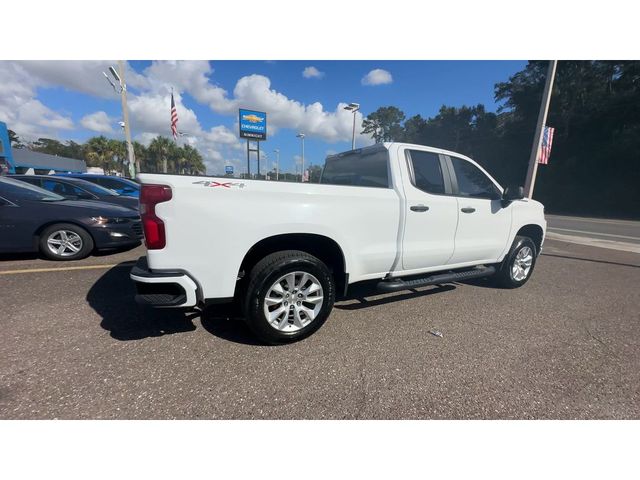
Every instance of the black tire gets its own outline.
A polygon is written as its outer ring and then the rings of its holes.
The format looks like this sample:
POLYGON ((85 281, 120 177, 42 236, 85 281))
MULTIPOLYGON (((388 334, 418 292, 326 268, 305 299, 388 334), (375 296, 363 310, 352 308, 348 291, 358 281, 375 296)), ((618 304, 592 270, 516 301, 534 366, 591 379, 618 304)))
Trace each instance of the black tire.
MULTIPOLYGON (((317 258, 304 252, 295 250, 288 250, 270 254, 257 263, 252 269, 250 273, 243 305, 244 318, 249 327, 261 341, 271 345, 290 343, 307 337, 319 329, 324 323, 332 310, 335 299, 335 282, 332 274, 325 264, 317 258), (302 272, 312 275, 318 280, 322 288, 323 300, 318 314, 304 327, 296 331, 281 331, 269 323, 264 311, 265 298, 272 286, 277 282, 280 277, 293 272, 302 272)), ((293 309, 293 304, 288 307, 293 309)))
POLYGON ((498 270, 494 276, 494 280, 497 285, 504 288, 517 288, 522 286, 531 278, 536 263, 537 255, 537 249, 535 243, 529 237, 521 236, 516 236, 510 250, 504 259, 502 263, 498 265, 498 270), (524 278, 514 278, 513 266, 516 261, 518 254, 526 248, 530 250, 532 258, 530 267, 524 278))
POLYGON ((39 242, 39 247, 42 254, 52 260, 64 261, 73 260, 78 260, 86 257, 94 250, 94 243, 92 237, 85 229, 74 224, 64 223, 58 223, 45 228, 40 235, 39 242), (67 238, 74 239, 79 238, 79 240, 74 240, 71 246, 61 254, 54 252, 49 246, 50 236, 57 241, 61 239, 61 235, 56 235, 56 232, 73 232, 77 237, 67 235, 67 238), (71 250, 72 247, 78 248, 77 253, 71 250))

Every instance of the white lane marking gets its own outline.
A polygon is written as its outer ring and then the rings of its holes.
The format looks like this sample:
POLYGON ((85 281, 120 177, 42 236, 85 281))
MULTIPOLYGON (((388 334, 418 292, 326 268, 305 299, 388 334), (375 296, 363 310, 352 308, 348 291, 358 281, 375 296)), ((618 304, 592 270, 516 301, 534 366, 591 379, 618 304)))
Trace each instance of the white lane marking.
POLYGON ((562 231, 575 233, 579 233, 591 235, 602 236, 617 238, 629 239, 636 240, 640 240, 640 237, 629 236, 623 235, 603 233, 587 231, 555 227, 548 227, 549 230, 558 231, 562 231))
POLYGON ((616 250, 631 252, 640 254, 640 245, 630 243, 584 237, 566 235, 553 232, 547 232, 546 238, 550 240, 556 240, 571 243, 616 250))
POLYGON ((0 271, 0 275, 7 275, 29 273, 58 272, 63 271, 85 270, 96 269, 106 269, 116 267, 128 267, 133 266, 135 262, 131 263, 115 264, 78 266, 55 268, 42 268, 26 269, 14 270, 0 271))
POLYGON ((550 219, 579 221, 588 223, 590 222, 594 223, 609 224, 625 225, 636 226, 640 225, 640 221, 628 220, 599 219, 590 218, 584 217, 560 216, 556 215, 545 215, 546 218, 550 219))

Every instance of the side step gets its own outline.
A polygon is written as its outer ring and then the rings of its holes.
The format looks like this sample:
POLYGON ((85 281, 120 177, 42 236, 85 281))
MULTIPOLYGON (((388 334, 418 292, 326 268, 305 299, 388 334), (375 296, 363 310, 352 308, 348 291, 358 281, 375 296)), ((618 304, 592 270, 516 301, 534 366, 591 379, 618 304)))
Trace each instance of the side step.
POLYGON ((450 272, 437 274, 426 277, 409 280, 395 279, 382 281, 377 284, 377 289, 383 292, 391 292, 438 284, 484 277, 494 274, 496 270, 494 266, 480 267, 470 270, 459 272, 450 272))

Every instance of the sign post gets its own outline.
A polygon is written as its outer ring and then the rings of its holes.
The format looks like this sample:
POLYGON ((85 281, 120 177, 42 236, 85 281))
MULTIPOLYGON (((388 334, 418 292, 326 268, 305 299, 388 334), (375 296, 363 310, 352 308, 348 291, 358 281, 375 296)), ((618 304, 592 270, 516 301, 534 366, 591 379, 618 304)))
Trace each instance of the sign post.
POLYGON ((260 141, 266 140, 267 136, 267 116, 265 112, 243 109, 239 109, 239 132, 240 138, 245 138, 247 141, 247 175, 250 179, 250 152, 257 152, 257 161, 258 177, 260 174, 260 141), (252 149, 250 146, 250 141, 256 141, 256 148, 252 149))

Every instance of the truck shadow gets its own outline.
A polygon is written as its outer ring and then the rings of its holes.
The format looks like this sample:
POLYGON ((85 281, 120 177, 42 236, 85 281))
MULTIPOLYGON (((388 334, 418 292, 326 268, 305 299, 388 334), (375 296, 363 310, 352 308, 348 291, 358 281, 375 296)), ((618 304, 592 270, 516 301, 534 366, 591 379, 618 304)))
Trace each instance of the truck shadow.
MULTIPOLYGON (((135 288, 129 277, 131 263, 123 262, 104 273, 91 287, 86 297, 88 303, 101 318, 100 326, 109 332, 112 338, 122 341, 128 341, 194 331, 196 327, 193 320, 200 317, 202 327, 209 333, 222 339, 236 343, 255 346, 262 345, 244 323, 236 305, 230 304, 209 306, 202 312, 188 312, 177 309, 154 309, 138 305, 134 300, 135 288)), ((454 290, 455 286, 451 284, 446 284, 401 292, 381 294, 375 287, 376 282, 364 282, 352 286, 347 296, 339 299, 335 305, 336 310, 357 310, 454 290)))
POLYGON ((197 329, 192 320, 200 314, 170 309, 152 309, 138 305, 134 300, 135 290, 133 283, 129 278, 131 263, 124 262, 110 269, 91 286, 86 298, 87 302, 102 319, 100 325, 104 329, 110 332, 112 338, 123 341, 138 340, 145 338, 192 331, 197 329))

